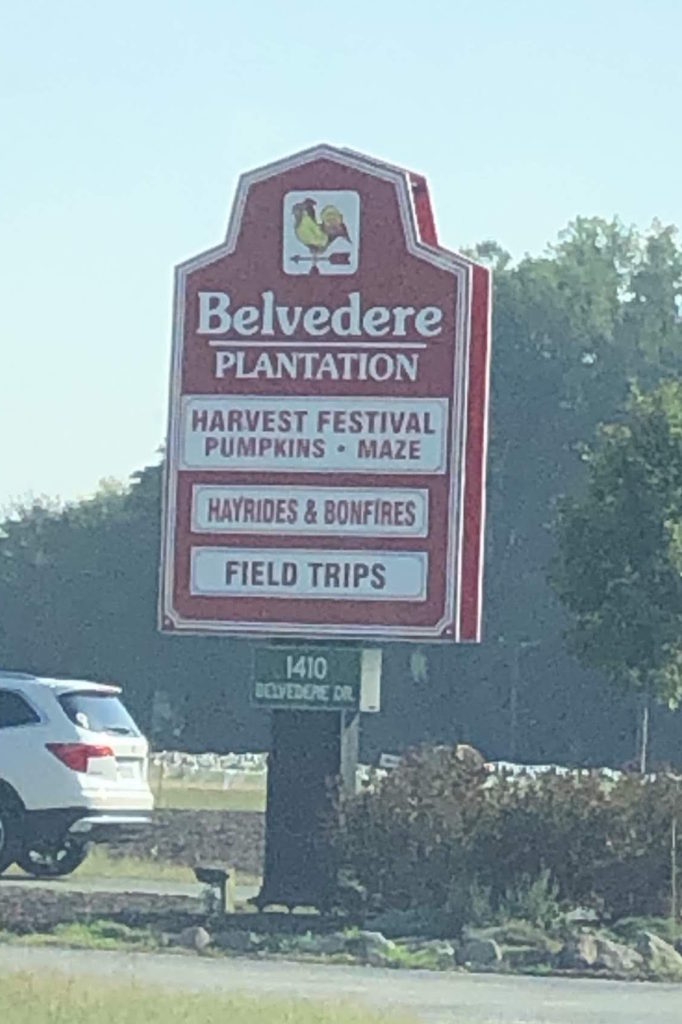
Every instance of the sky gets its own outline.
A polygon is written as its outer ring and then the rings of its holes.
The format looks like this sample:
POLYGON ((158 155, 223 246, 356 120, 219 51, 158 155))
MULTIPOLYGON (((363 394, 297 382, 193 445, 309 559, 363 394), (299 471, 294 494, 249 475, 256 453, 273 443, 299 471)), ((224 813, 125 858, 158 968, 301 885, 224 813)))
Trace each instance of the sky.
POLYGON ((91 494, 103 478, 122 479, 154 460, 165 433, 173 266, 222 241, 238 173, 322 141, 348 147, 427 174, 442 244, 454 249, 493 237, 517 257, 540 252, 575 215, 619 215, 626 223, 682 222, 682 60, 682 4, 677 0, 576 0, 568 4, 499 0, 478 4, 459 0, 306 2, 190 0, 24 0, 0 5, 0 508, 41 495, 71 500, 91 494))

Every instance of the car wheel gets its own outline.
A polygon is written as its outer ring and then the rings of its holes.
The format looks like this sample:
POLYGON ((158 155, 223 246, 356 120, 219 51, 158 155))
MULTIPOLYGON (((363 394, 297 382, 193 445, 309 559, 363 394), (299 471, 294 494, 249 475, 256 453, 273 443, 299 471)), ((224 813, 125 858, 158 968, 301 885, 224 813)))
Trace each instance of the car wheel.
POLYGON ((48 847, 26 847, 15 859, 20 868, 28 874, 38 878, 48 878, 65 876, 71 873, 81 865, 87 856, 88 848, 80 843, 67 839, 56 845, 48 847))
POLYGON ((0 875, 15 862, 21 851, 21 814, 7 802, 0 802, 0 875))

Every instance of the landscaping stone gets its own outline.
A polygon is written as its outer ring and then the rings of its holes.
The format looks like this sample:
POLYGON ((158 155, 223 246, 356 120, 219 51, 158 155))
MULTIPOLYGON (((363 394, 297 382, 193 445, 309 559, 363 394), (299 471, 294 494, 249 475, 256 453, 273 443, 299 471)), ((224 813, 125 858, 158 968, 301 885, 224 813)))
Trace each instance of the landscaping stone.
POLYGON ((577 926, 585 924, 594 925, 599 922, 599 915, 593 908, 577 907, 567 912, 564 916, 564 920, 568 925, 577 926))
POLYGON ((348 952, 348 937, 342 933, 321 934, 309 933, 284 940, 287 948, 293 952, 322 957, 342 954, 348 952))
POLYGON ((382 966, 386 965, 397 948, 396 944, 379 932, 365 931, 359 931, 358 934, 346 937, 346 947, 349 952, 373 966, 382 966))
POLYGON ((457 964, 456 953, 456 944, 446 940, 431 940, 415 937, 398 941, 398 948, 403 951, 414 960, 414 966, 428 967, 434 969, 447 969, 453 967, 457 964))
POLYGON ((439 956, 446 957, 454 957, 455 951, 455 946, 450 942, 446 940, 431 940, 415 937, 398 941, 398 945, 410 952, 431 952, 439 956))
POLYGON ((643 957, 650 972, 657 977, 668 980, 682 980, 682 955, 671 945, 650 931, 643 931, 636 937, 635 946, 638 953, 643 957))
POLYGON ((597 936, 597 958, 594 966, 598 969, 605 970, 612 974, 619 976, 629 976, 640 973, 644 965, 643 957, 633 948, 603 937, 597 936))
POLYGON ((618 977, 627 977, 640 974, 644 964, 644 959, 635 949, 601 935, 585 932, 576 936, 565 943, 558 955, 555 965, 564 969, 586 971, 605 972, 618 977))
POLYGON ((226 951, 240 953, 247 953, 259 948, 261 944, 258 936, 249 931, 235 930, 222 932, 215 937, 214 944, 220 949, 226 951))
POLYGON ((499 944, 492 938, 469 936, 463 940, 457 952, 458 963, 469 964, 474 967, 483 966, 491 966, 502 962, 502 953, 499 944))
POLYGON ((328 956, 339 955, 347 952, 348 948, 348 941, 346 936, 341 933, 332 933, 330 934, 314 936, 316 951, 323 956, 328 956))
POLYGON ((189 949, 193 949, 200 953, 205 951, 211 945, 212 941, 211 935, 202 926, 192 927, 184 928, 178 935, 176 941, 177 945, 189 949))
POLYGON ((556 964, 560 969, 575 970, 584 970, 593 968, 597 960, 598 952, 596 937, 590 933, 582 933, 568 940, 561 949, 556 959, 556 964))
POLYGON ((512 920, 502 925, 481 929, 465 931, 465 935, 471 935, 481 938, 494 939, 501 948, 510 947, 532 948, 536 949, 546 957, 552 957, 561 949, 561 943, 547 934, 544 929, 525 921, 512 920))
POLYGON ((553 961, 553 955, 548 948, 539 946, 521 945, 503 946, 501 948, 504 962, 513 969, 523 970, 529 968, 547 965, 551 965, 553 961))

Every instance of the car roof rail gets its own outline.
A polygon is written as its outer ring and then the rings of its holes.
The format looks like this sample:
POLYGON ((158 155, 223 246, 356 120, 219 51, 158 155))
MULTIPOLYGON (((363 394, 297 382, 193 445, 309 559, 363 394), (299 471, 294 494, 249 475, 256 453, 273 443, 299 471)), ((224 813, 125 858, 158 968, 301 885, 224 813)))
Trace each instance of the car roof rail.
POLYGON ((37 678, 34 674, 10 670, 0 669, 0 683, 3 679, 18 680, 34 680, 37 678))

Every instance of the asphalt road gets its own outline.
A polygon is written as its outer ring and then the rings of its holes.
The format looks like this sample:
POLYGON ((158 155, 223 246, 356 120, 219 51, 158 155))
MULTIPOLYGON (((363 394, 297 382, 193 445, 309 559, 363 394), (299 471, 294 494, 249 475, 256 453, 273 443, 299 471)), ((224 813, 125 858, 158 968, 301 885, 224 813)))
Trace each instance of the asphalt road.
POLYGON ((678 1024, 682 1018, 682 986, 585 980, 413 972, 237 959, 212 960, 191 956, 107 953, 11 946, 0 946, 0 973, 19 970, 64 972, 70 975, 105 977, 189 991, 217 991, 275 998, 294 998, 351 1003, 408 1016, 424 1024, 646 1024, 678 1024))

